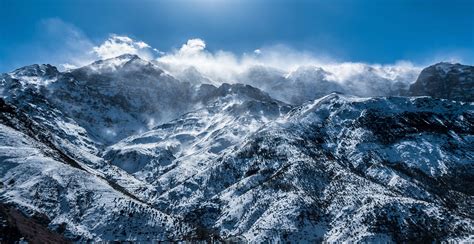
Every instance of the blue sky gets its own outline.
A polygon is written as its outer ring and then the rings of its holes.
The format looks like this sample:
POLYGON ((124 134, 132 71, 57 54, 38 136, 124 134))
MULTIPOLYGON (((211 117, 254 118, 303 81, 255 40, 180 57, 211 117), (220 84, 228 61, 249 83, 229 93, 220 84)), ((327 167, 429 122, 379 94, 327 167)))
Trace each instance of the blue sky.
POLYGON ((403 60, 424 64, 445 60, 456 60, 472 64, 474 60, 474 0, 371 0, 239 0, 169 0, 165 1, 81 0, 34 0, 30 1, 0 0, 0 72, 8 71, 20 66, 32 63, 50 63, 67 62, 67 58, 81 52, 84 46, 99 45, 112 33, 143 41, 153 47, 165 52, 178 48, 190 38, 200 38, 206 41, 206 46, 210 51, 225 50, 235 53, 251 52, 258 48, 279 45, 345 61, 388 64, 403 60))

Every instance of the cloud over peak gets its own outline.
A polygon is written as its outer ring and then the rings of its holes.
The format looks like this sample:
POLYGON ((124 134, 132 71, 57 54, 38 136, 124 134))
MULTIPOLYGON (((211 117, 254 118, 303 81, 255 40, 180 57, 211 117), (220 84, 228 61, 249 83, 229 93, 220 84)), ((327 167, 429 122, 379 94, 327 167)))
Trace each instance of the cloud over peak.
POLYGON ((108 39, 101 44, 93 47, 93 52, 101 59, 106 59, 115 57, 119 56, 123 54, 135 54, 140 56, 148 60, 154 59, 153 50, 150 45, 142 41, 137 41, 131 38, 126 36, 122 36, 114 34, 111 34, 108 39))
POLYGON ((179 54, 184 55, 193 55, 197 54, 202 51, 206 48, 206 44, 204 40, 197 38, 193 39, 190 39, 184 44, 182 46, 179 50, 179 54))
MULTIPOLYGON (((256 47, 248 52, 238 53, 224 50, 208 51, 206 41, 197 37, 188 40, 177 49, 166 52, 160 51, 146 42, 125 35, 111 34, 101 43, 97 43, 88 38, 80 29, 59 19, 49 19, 44 21, 42 28, 54 39, 61 37, 62 46, 55 42, 54 48, 57 54, 54 58, 45 55, 44 59, 50 59, 46 62, 56 64, 65 69, 70 69, 88 64, 95 60, 112 58, 125 54, 135 54, 149 61, 153 61, 172 74, 178 77, 191 67, 208 79, 218 84, 222 82, 242 82, 242 78, 251 75, 257 80, 261 80, 266 77, 272 79, 280 77, 287 79, 291 73, 306 71, 298 75, 311 76, 311 68, 319 68, 325 71, 323 80, 341 85, 352 84, 365 90, 375 86, 374 82, 383 80, 392 83, 398 81, 413 82, 421 68, 410 62, 403 61, 392 64, 369 64, 361 62, 342 62, 332 57, 296 49, 283 45, 256 47), (311 67, 308 69, 298 69, 302 67, 311 67)), ((308 82, 321 82, 313 77, 309 77, 308 82)), ((49 49, 44 53, 51 54, 49 49)))
MULTIPOLYGON (((256 47, 248 52, 239 53, 223 50, 212 51, 208 50, 205 40, 198 38, 189 39, 177 49, 166 52, 162 52, 145 42, 125 35, 111 34, 101 43, 97 43, 88 38, 80 29, 59 19, 50 19, 43 21, 42 31, 57 41, 52 43, 51 49, 44 50, 46 62, 58 65, 64 69, 71 69, 86 65, 99 59, 109 59, 125 54, 132 54, 137 55, 146 60, 153 62, 180 80, 192 82, 201 81, 218 85, 224 82, 229 83, 243 83, 252 85, 269 93, 278 99, 292 103, 298 103, 305 99, 311 99, 317 93, 325 93, 333 91, 348 92, 355 95, 370 96, 385 94, 395 94, 399 89, 404 89, 415 80, 421 68, 409 62, 398 62, 394 64, 371 64, 360 62, 342 62, 334 58, 311 52, 296 49, 283 45, 256 47)), ((50 43, 46 37, 44 43, 50 43)))

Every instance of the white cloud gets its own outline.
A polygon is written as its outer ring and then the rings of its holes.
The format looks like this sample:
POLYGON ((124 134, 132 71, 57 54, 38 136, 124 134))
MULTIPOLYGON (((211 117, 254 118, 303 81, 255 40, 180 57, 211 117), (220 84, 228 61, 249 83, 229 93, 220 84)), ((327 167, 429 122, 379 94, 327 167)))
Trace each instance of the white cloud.
POLYGON ((102 59, 106 59, 115 57, 119 56, 123 54, 134 54, 138 55, 143 58, 149 60, 153 59, 154 55, 153 54, 153 49, 146 43, 142 41, 136 41, 129 37, 125 36, 120 36, 115 34, 111 34, 109 38, 104 42, 101 45, 93 47, 93 51, 98 57, 102 59))
MULTIPOLYGON (((315 83, 329 81, 351 89, 358 90, 358 94, 371 95, 387 86, 391 86, 398 82, 407 84, 415 80, 422 67, 406 61, 402 61, 391 64, 370 64, 358 62, 342 62, 331 57, 302 50, 293 49, 283 45, 265 46, 246 53, 239 54, 222 50, 212 52, 206 49, 207 45, 203 39, 197 38, 190 39, 179 48, 167 53, 162 52, 143 41, 134 39, 128 36, 112 34, 103 42, 99 44, 93 42, 78 28, 59 19, 47 19, 42 21, 40 26, 42 35, 38 37, 41 49, 29 51, 41 57, 40 63, 52 63, 65 70, 80 67, 98 59, 112 58, 124 54, 135 54, 147 60, 154 60, 169 72, 180 78, 186 69, 193 67, 218 85, 223 82, 233 83, 242 82, 249 73, 255 71, 255 67, 265 67, 273 73, 266 78, 271 80, 279 76, 288 77, 295 71, 301 71, 300 67, 321 67, 327 74, 318 78, 312 77, 307 78, 308 82, 315 83)), ((257 80, 265 78, 265 74, 260 74, 264 77, 254 77, 255 81, 251 84, 261 88, 257 80)))
POLYGON ((43 28, 49 39, 53 38, 60 40, 61 46, 57 42, 53 45, 56 49, 51 48, 47 50, 55 60, 55 64, 64 70, 73 69, 87 64, 98 59, 112 58, 124 54, 136 54, 147 60, 155 60, 171 73, 179 77, 181 72, 190 67, 194 67, 205 76, 218 84, 224 82, 232 83, 242 81, 242 75, 257 66, 263 66, 278 70, 280 73, 288 75, 302 66, 309 66, 320 67, 331 74, 326 78, 343 85, 350 82, 353 86, 357 86, 368 90, 374 81, 379 78, 391 80, 402 80, 413 81, 420 68, 408 62, 400 62, 388 65, 345 62, 341 62, 326 56, 316 55, 312 53, 293 49, 283 45, 261 47, 249 53, 237 54, 222 50, 211 52, 206 49, 206 42, 198 38, 190 39, 179 48, 168 53, 164 53, 152 47, 144 41, 136 40, 128 36, 112 34, 103 42, 99 44, 95 44, 82 32, 74 26, 59 19, 49 19, 42 22, 43 28))
POLYGON ((205 49, 206 48, 206 44, 205 43, 202 39, 197 38, 195 39, 189 39, 186 44, 183 44, 178 53, 181 55, 185 56, 190 55, 194 55, 199 53, 205 49))
POLYGON ((419 72, 420 68, 409 62, 400 61, 394 64, 383 65, 379 64, 371 64, 352 62, 341 62, 326 56, 318 56, 312 53, 296 50, 283 45, 278 45, 256 49, 250 53, 245 53, 238 55, 231 52, 223 51, 209 52, 206 48, 205 42, 201 39, 190 39, 179 49, 157 58, 158 63, 164 64, 171 73, 176 73, 192 66, 205 75, 216 81, 225 82, 233 82, 237 80, 239 75, 253 67, 258 66, 265 66, 278 69, 285 73, 290 73, 302 66, 313 66, 320 67, 332 74, 331 80, 343 83, 347 80, 362 76, 367 73, 375 74, 383 78, 394 80, 398 77, 408 74, 411 80, 411 74, 419 72))
POLYGON ((468 57, 472 56, 470 50, 444 50, 428 55, 423 59, 417 58, 419 66, 403 61, 392 64, 374 64, 347 62, 342 62, 328 56, 307 52, 303 50, 296 50, 283 45, 260 47, 248 53, 238 54, 222 50, 210 52, 206 49, 206 43, 203 39, 195 38, 189 40, 176 50, 166 53, 152 47, 144 41, 136 40, 128 36, 112 34, 102 43, 95 43, 77 27, 58 18, 42 19, 38 24, 37 29, 33 36, 33 41, 19 48, 15 60, 9 63, 11 67, 36 63, 50 63, 65 69, 71 69, 75 67, 80 67, 96 60, 115 57, 127 53, 136 54, 147 60, 155 59, 166 66, 172 73, 193 65, 198 71, 215 80, 228 82, 236 79, 236 75, 241 73, 256 65, 262 65, 278 69, 288 73, 302 66, 317 66, 329 71, 334 75, 333 79, 341 82, 352 78, 362 73, 369 67, 374 68, 377 72, 385 77, 396 77, 428 65, 442 61, 460 62, 465 63, 468 57))
POLYGON ((112 58, 124 54, 135 54, 150 61, 156 57, 164 54, 143 41, 135 40, 127 36, 122 35, 110 34, 106 40, 98 44, 93 42, 87 35, 74 25, 57 18, 42 19, 38 24, 34 38, 34 42, 24 47, 17 60, 26 59, 25 63, 20 65, 27 65, 33 63, 49 63, 55 65, 61 70, 68 70, 78 68, 100 59, 112 58))
POLYGON ((74 69, 79 68, 79 67, 73 64, 67 63, 63 63, 65 64, 61 64, 59 65, 60 70, 66 70, 66 71, 74 69))
POLYGON ((166 53, 162 52, 143 41, 123 35, 112 34, 101 43, 97 44, 92 41, 78 28, 59 19, 48 19, 41 22, 41 32, 43 36, 38 37, 41 49, 29 51, 37 55, 41 54, 41 63, 52 63, 65 70, 83 66, 95 60, 111 58, 124 54, 135 54, 147 60, 154 60, 170 73, 182 78, 185 73, 196 74, 188 70, 191 66, 204 75, 205 80, 211 80, 217 85, 224 82, 230 83, 241 82, 246 82, 269 92, 274 95, 280 93, 282 99, 292 100, 285 95, 292 92, 299 96, 304 92, 309 94, 322 89, 331 89, 344 86, 344 90, 353 91, 357 94, 366 96, 381 94, 381 91, 394 87, 405 86, 415 80, 422 67, 406 61, 402 61, 391 64, 370 64, 359 62, 345 62, 317 53, 293 49, 284 45, 279 45, 259 47, 247 53, 238 54, 224 50, 212 51, 207 50, 206 42, 199 38, 190 39, 179 48, 166 53), (308 89, 299 90, 298 85, 292 84, 296 88, 290 91, 274 91, 275 82, 293 82, 291 77, 298 77, 299 82, 304 79, 302 86, 308 89), (321 67, 324 71, 320 72, 316 69, 321 67))
POLYGON ((57 66, 61 70, 68 70, 83 66, 99 59, 105 59, 115 57, 125 53, 136 54, 145 59, 151 60, 158 56, 161 52, 142 41, 135 40, 127 36, 123 36, 112 34, 101 44, 94 43, 87 35, 74 25, 57 18, 42 19, 38 24, 34 38, 34 43, 29 43, 19 55, 18 60, 25 59, 25 63, 18 65, 27 65, 33 63, 49 63, 57 66))
POLYGON ((391 64, 370 64, 358 62, 342 62, 326 56, 319 56, 309 52, 297 50, 281 45, 260 48, 249 53, 237 54, 221 50, 214 52, 207 51, 205 43, 202 39, 191 39, 179 49, 155 59, 158 64, 177 77, 181 77, 189 67, 194 67, 207 78, 211 79, 217 85, 223 82, 231 83, 244 82, 263 89, 285 101, 289 101, 293 99, 284 93, 291 93, 297 96, 303 96, 300 92, 305 92, 309 96, 314 93, 321 92, 321 89, 334 89, 338 87, 351 94, 365 96, 374 96, 388 94, 399 86, 406 87, 415 80, 422 68, 409 62, 402 61, 391 64), (282 91, 275 91, 273 87, 283 80, 290 83, 294 77, 298 77, 297 84, 290 84, 295 89, 282 91), (318 71, 319 67, 323 69, 322 76, 318 71), (306 87, 304 91, 298 89, 306 87))

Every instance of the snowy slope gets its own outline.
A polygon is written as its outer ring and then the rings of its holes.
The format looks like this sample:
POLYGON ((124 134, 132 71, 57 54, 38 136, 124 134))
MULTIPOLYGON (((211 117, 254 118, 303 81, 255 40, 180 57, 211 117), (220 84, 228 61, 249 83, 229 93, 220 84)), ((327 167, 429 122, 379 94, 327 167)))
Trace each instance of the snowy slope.
POLYGON ((44 132, 38 131, 42 128, 16 109, 2 102, 0 120, 2 124, 0 128, 0 157, 2 161, 0 174, 2 185, 1 192, 2 204, 12 204, 26 215, 32 217, 39 215, 46 216, 48 228, 55 230, 61 228, 65 237, 74 240, 112 240, 125 238, 135 240, 174 240, 178 238, 174 235, 180 232, 182 237, 189 228, 177 218, 165 214, 151 207, 118 185, 98 174, 93 170, 69 157, 53 144, 44 132))
POLYGON ((132 136, 107 148, 104 154, 104 158, 140 179, 151 183, 157 187, 159 192, 166 191, 205 168, 207 161, 217 158, 226 150, 242 142, 244 138, 254 132, 266 123, 286 114, 289 110, 289 106, 273 99, 266 94, 255 88, 249 86, 237 84, 233 85, 224 84, 209 94, 203 104, 203 108, 187 113, 175 120, 170 121, 142 134, 132 136))
POLYGON ((87 130, 94 139, 105 144, 109 144, 140 131, 145 131, 157 124, 173 118, 193 108, 193 93, 195 89, 190 83, 181 82, 170 76, 156 66, 133 55, 123 55, 116 58, 98 61, 89 65, 64 74, 58 81, 49 86, 50 94, 49 98, 53 103, 87 130))
POLYGON ((222 157, 211 161, 206 169, 161 196, 160 201, 171 203, 163 211, 183 215, 202 224, 209 232, 224 237, 240 236, 252 242, 283 240, 299 241, 424 241, 469 238, 474 228, 471 216, 473 159, 473 105, 423 98, 360 99, 334 94, 292 110, 288 116, 266 126, 258 131, 239 146, 222 157))
MULTIPOLYGON (((359 71, 342 78, 336 67, 302 66, 289 73, 263 66, 256 66, 241 74, 232 84, 220 83, 191 67, 172 75, 158 66, 133 55, 124 55, 99 61, 78 69, 62 72, 50 65, 31 65, 0 76, 0 211, 1 222, 6 209, 17 209, 30 221, 74 241, 98 240, 207 240, 265 242, 378 241, 425 242, 449 240, 472 241, 474 229, 472 206, 474 178, 474 104, 426 97, 393 97, 363 98, 335 93, 325 96, 333 91, 365 96, 402 94, 407 89, 406 74, 397 76, 401 71, 377 67, 358 67, 359 71), (374 84, 367 89, 362 84, 374 84)), ((436 71, 447 70, 436 82, 463 81, 452 85, 453 94, 472 84, 466 67, 444 64, 436 71)), ((469 96, 455 96, 454 100, 469 100, 469 96)), ((424 90, 419 95, 439 96, 424 90)), ((419 81, 432 76, 420 75, 419 81)))

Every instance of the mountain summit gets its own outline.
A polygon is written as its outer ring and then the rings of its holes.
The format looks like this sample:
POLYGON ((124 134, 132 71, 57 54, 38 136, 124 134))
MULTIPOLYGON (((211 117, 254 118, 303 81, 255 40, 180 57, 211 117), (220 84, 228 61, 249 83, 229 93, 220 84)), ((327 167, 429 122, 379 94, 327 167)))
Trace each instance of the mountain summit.
POLYGON ((415 83, 410 86, 409 93, 412 96, 422 96, 426 95, 434 97, 454 100, 471 102, 474 101, 474 66, 470 66, 458 64, 444 63, 439 63, 423 69, 415 83))
POLYGON ((135 55, 123 55, 115 58, 97 61, 81 68, 60 72, 52 65, 31 65, 0 75, 0 219, 0 239, 13 242, 23 238, 31 242, 49 240, 79 242, 100 241, 175 242, 190 241, 239 242, 431 242, 438 241, 469 242, 473 240, 474 226, 472 203, 474 192, 474 105, 472 101, 473 67, 457 64, 440 63, 424 69, 414 84, 406 85, 384 74, 381 82, 380 70, 363 68, 364 74, 349 83, 336 82, 329 71, 313 66, 301 67, 288 74, 274 68, 257 66, 239 75, 237 82, 223 83, 209 79, 194 68, 183 69, 179 75, 154 62, 146 61, 135 55), (378 83, 367 92, 357 85, 364 76, 378 83), (364 92, 375 96, 353 96, 364 92), (408 93, 410 97, 398 96, 408 93))

